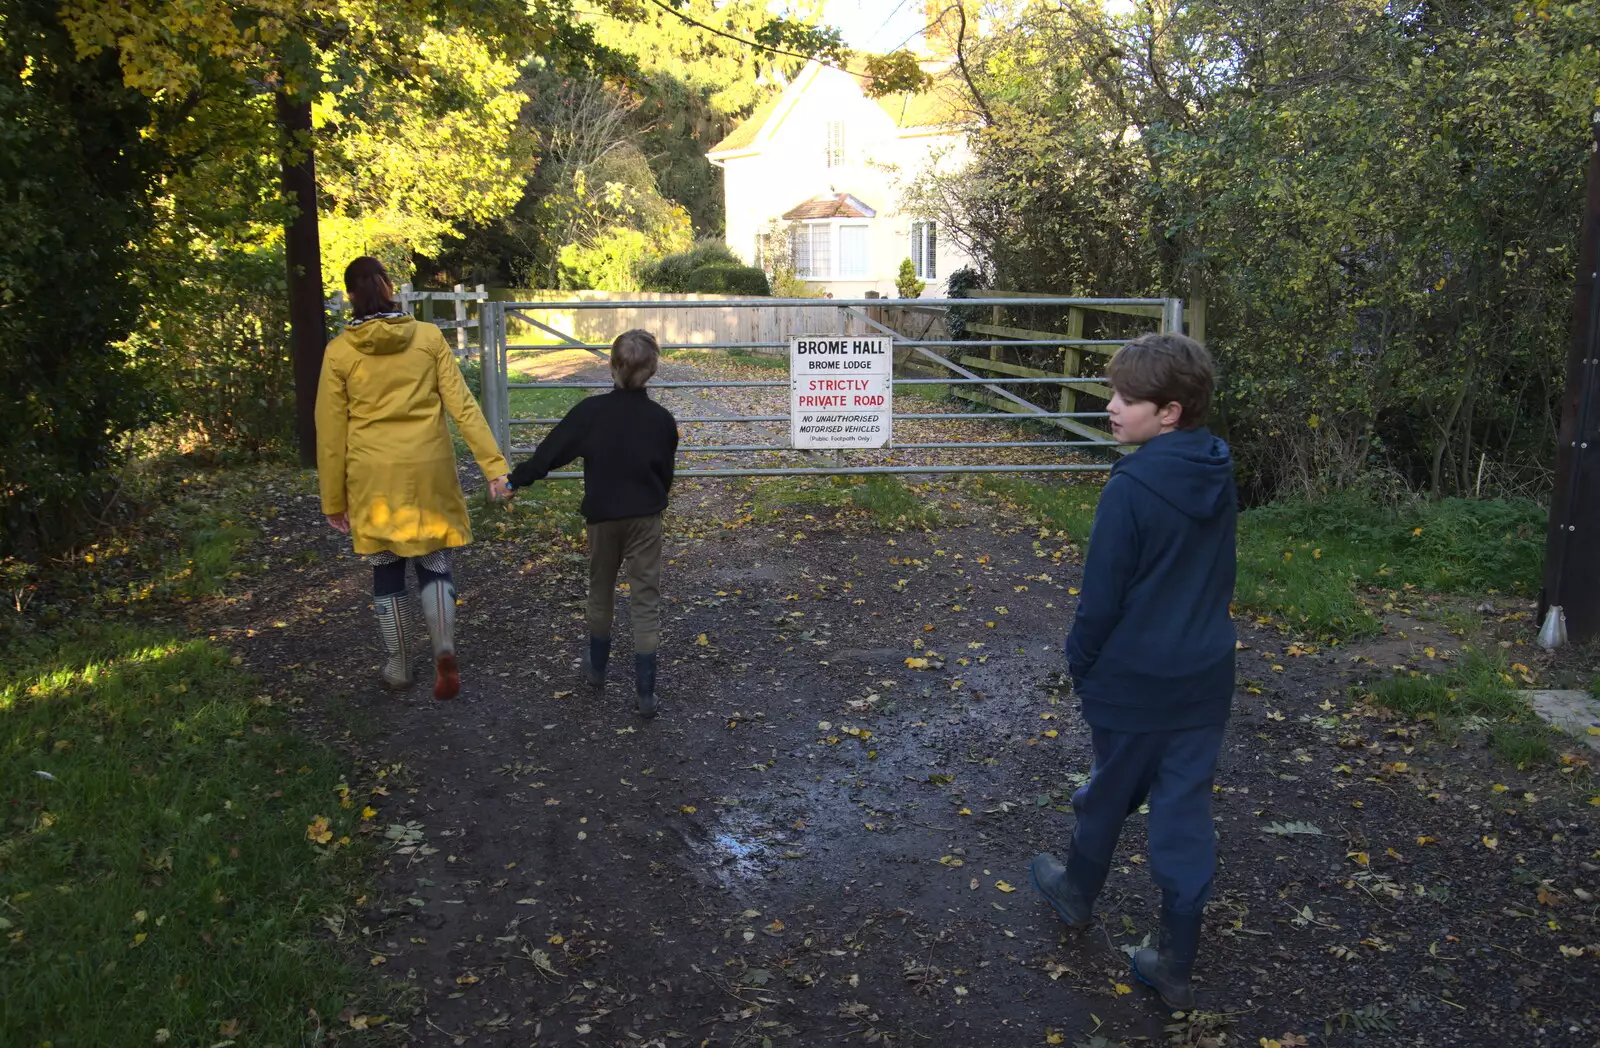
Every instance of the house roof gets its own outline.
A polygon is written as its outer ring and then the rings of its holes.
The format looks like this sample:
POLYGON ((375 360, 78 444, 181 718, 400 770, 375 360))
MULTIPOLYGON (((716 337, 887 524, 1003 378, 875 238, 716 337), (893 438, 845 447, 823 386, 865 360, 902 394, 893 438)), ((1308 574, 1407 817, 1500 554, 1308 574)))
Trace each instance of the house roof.
MULTIPOLYGON (((877 99, 877 103, 900 129, 947 126, 963 123, 964 119, 954 102, 955 86, 947 75, 937 77, 932 88, 922 92, 904 92, 877 99)), ((755 151, 764 130, 783 111, 804 91, 821 67, 814 61, 782 94, 765 102, 721 141, 707 151, 711 157, 743 151, 755 151)), ((866 80, 855 73, 865 92, 866 80)))
POLYGON ((878 104, 901 129, 910 128, 957 125, 963 122, 963 117, 953 103, 951 96, 952 85, 942 80, 937 80, 930 90, 913 93, 909 92, 886 96, 877 99, 878 104))
POLYGON ((782 215, 784 221, 839 218, 875 218, 876 211, 852 195, 844 193, 815 197, 800 204, 782 215))
POLYGON ((711 153, 729 152, 745 148, 753 144, 760 131, 777 109, 782 99, 782 95, 773 97, 759 106, 731 132, 711 149, 711 153))

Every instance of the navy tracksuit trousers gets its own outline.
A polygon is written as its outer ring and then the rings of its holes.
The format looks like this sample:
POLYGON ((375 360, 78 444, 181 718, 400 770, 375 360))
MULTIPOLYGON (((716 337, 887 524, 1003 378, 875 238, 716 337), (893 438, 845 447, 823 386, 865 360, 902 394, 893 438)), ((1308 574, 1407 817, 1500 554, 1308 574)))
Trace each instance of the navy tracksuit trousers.
POLYGON ((1076 816, 1072 854, 1087 874, 1102 883, 1111 862, 1124 820, 1149 800, 1148 850, 1152 876, 1164 893, 1163 907, 1176 915, 1198 915, 1211 895, 1216 854, 1212 812, 1213 781, 1226 726, 1218 725, 1183 730, 1130 733, 1092 727, 1093 763, 1089 782, 1075 792, 1072 801, 1076 816))

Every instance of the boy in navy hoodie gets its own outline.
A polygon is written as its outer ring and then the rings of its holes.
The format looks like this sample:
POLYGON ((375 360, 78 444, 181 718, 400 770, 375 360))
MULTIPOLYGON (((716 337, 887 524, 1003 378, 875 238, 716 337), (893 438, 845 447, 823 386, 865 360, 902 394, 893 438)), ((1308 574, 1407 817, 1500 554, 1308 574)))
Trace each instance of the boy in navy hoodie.
POLYGON ((1146 335, 1122 346, 1106 370, 1114 393, 1109 409, 1113 435, 1140 450, 1116 462, 1100 499, 1090 539, 1079 605, 1065 648, 1068 667, 1092 734, 1093 760, 1089 781, 1072 797, 1076 823, 1065 864, 1045 852, 1031 862, 1032 881, 1066 925, 1084 928, 1106 879, 1123 821, 1149 800, 1148 846, 1151 872, 1163 894, 1159 947, 1136 952, 1133 972, 1175 1010, 1187 1010, 1195 1004, 1190 975, 1198 947, 1204 906, 1212 891, 1216 847, 1211 812, 1213 781, 1234 690, 1236 636, 1229 612, 1235 581, 1237 500, 1228 446, 1204 428, 1214 386, 1212 360, 1202 345, 1179 334, 1146 335))

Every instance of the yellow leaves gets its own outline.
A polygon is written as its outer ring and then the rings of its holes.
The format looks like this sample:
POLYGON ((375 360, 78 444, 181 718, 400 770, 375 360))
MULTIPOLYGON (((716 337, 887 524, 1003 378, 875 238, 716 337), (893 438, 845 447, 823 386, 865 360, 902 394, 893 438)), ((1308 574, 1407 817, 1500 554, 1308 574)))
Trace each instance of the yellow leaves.
POLYGON ((1365 868, 1370 867, 1370 857, 1368 853, 1364 851, 1347 852, 1347 858, 1351 858, 1359 866, 1365 868))
POLYGON ((1278 1038, 1260 1037, 1259 1042, 1259 1048, 1307 1048, 1311 1042, 1303 1036, 1290 1032, 1286 1032, 1278 1038))
POLYGON ((385 965, 388 960, 387 956, 382 954, 373 954, 369 960, 369 966, 374 967, 385 965))
POLYGON ((973 814, 969 808, 963 807, 957 813, 958 816, 970 816, 973 814))
POLYGON ((1306 422, 1307 426, 1312 429, 1315 429, 1319 427, 1321 421, 1319 415, 1315 414, 1312 414, 1307 417, 1306 422))
POLYGON ((1045 1043, 1052 1046, 1065 1044, 1065 1034, 1048 1028, 1045 1035, 1045 1043))
POLYGON ((697 811, 697 807, 693 805, 689 805, 685 804, 680 806, 680 813, 686 815, 694 815, 697 811))
POLYGON ((362 821, 369 821, 375 817, 378 813, 376 809, 370 806, 366 806, 362 808, 361 817, 362 821))
POLYGON ((1499 843, 1497 837, 1487 836, 1482 836, 1481 842, 1485 848, 1491 851, 1497 850, 1499 843))
POLYGON ((1015 892, 1017 890, 1014 886, 1003 880, 998 880, 995 884, 996 889, 1007 894, 1015 892))
POLYGON ((702 647, 709 646, 709 639, 707 633, 700 633, 696 639, 695 644, 702 647))
POLYGON ((1431 836, 1419 835, 1415 839, 1418 846, 1429 846, 1437 843, 1435 838, 1431 836))
POLYGON ((1422 534, 1424 529, 1422 527, 1418 527, 1413 529, 1412 533, 1412 537, 1417 537, 1422 534))
POLYGON ((1584 948, 1562 945, 1558 948, 1561 956, 1571 959, 1581 958, 1585 953, 1584 948))
POLYGON ((148 938, 147 933, 140 932, 135 934, 128 948, 136 948, 143 944, 148 938))
POLYGON ((924 670, 929 668, 930 662, 926 657, 908 657, 904 660, 907 668, 917 670, 924 670))
POLYGON ((478 976, 469 973, 457 976, 455 981, 458 985, 469 986, 475 984, 480 981, 478 976))
POLYGON ((1497 794, 1507 792, 1509 788, 1502 784, 1496 783, 1491 786, 1492 791, 1497 794))
POLYGON ((305 833, 306 838, 316 844, 327 844, 331 841, 333 836, 329 819, 325 816, 319 815, 307 826, 305 833))
POLYGON ((1053 739, 1058 737, 1059 733, 1056 729, 1048 729, 1043 733, 1044 737, 1053 739))
POLYGON ((951 855, 944 855, 938 861, 939 863, 953 868, 958 868, 964 865, 964 860, 955 857, 951 855))
POLYGON ((1132 990, 1130 986, 1123 983, 1112 981, 1113 992, 1118 997, 1131 994, 1132 990))

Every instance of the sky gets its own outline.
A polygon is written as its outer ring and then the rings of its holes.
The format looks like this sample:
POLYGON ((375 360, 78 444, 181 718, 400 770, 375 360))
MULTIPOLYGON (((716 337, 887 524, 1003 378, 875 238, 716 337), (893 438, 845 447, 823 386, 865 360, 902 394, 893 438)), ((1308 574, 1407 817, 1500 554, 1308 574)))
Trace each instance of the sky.
POLYGON ((847 45, 863 51, 889 52, 902 47, 923 28, 923 0, 825 0, 823 21, 839 29, 847 45))

